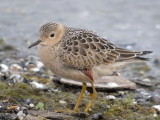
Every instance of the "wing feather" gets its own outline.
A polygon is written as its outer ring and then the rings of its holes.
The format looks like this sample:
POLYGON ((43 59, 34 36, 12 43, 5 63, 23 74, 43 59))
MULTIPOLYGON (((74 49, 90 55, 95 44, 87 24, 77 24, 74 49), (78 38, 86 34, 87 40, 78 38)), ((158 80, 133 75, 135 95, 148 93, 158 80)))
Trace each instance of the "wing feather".
POLYGON ((104 64, 102 63, 108 64, 114 62, 115 62, 115 60, 119 55, 119 53, 115 52, 114 53, 115 47, 115 46, 104 39, 92 33, 81 33, 77 35, 69 39, 70 40, 63 41, 62 48, 60 53, 61 53, 60 57, 61 61, 68 65, 72 67, 75 67, 81 69, 89 69, 97 65, 104 64))
POLYGON ((60 60, 70 67, 74 67, 78 69, 90 69, 95 66, 97 65, 104 64, 108 64, 112 63, 126 60, 131 59, 150 53, 150 51, 146 51, 138 52, 133 51, 120 48, 111 43, 95 34, 91 33, 86 33, 86 32, 84 33, 79 33, 78 35, 74 36, 71 38, 62 42, 62 44, 59 54, 60 52, 60 60))

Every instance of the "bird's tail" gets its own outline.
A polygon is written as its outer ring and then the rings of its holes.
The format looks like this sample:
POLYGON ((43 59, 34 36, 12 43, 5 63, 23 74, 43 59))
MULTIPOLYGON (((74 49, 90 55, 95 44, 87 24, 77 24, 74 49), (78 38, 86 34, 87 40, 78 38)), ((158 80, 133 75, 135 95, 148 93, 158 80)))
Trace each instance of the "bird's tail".
POLYGON ((148 58, 142 57, 140 56, 146 55, 152 53, 152 51, 145 51, 137 52, 129 50, 118 48, 116 48, 116 50, 120 55, 118 59, 116 61, 118 62, 128 60, 136 60, 147 61, 150 59, 148 58))

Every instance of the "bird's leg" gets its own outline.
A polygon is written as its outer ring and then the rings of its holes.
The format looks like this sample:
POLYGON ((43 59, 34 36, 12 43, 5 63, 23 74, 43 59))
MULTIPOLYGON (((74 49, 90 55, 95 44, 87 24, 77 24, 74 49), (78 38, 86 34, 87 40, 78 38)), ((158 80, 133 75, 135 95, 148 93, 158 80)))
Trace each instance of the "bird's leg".
POLYGON ((65 109, 57 110, 55 111, 57 112, 62 112, 73 113, 78 111, 78 108, 82 99, 84 93, 85 93, 87 85, 85 84, 87 83, 83 83, 82 89, 77 101, 77 102, 73 110, 70 110, 63 106, 64 108, 65 109))
POLYGON ((78 108, 82 99, 84 93, 85 93, 87 85, 85 84, 87 83, 83 83, 82 89, 77 101, 77 102, 73 110, 73 111, 77 112, 78 110, 78 108))
POLYGON ((96 98, 97 97, 97 93, 95 88, 92 82, 91 84, 93 92, 90 96, 92 97, 92 98, 88 104, 85 110, 85 112, 88 112, 89 109, 96 98))

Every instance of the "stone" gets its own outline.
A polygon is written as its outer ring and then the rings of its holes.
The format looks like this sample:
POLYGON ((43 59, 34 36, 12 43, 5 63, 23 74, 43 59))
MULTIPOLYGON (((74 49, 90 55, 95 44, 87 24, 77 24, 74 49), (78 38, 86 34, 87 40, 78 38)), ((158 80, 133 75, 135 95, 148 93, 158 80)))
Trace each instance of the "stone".
POLYGON ((0 64, 0 72, 5 73, 9 71, 9 70, 8 66, 4 64, 0 64))
POLYGON ((39 83, 35 81, 31 82, 30 84, 33 86, 31 87, 43 89, 47 87, 43 84, 39 83))
POLYGON ((32 103, 30 103, 29 106, 30 108, 34 108, 36 106, 32 103))
POLYGON ((102 120, 103 118, 103 113, 99 112, 100 113, 96 113, 92 115, 91 120, 102 120))
POLYGON ((109 95, 105 97, 110 100, 115 100, 116 98, 116 97, 112 95, 109 95))
POLYGON ((160 112, 160 105, 153 105, 155 106, 151 106, 160 112))
POLYGON ((67 102, 62 100, 60 100, 59 103, 62 104, 67 104, 67 102))
MULTIPOLYGON (((96 82, 94 83, 95 87, 96 88, 104 90, 119 90, 130 89, 135 90, 136 88, 136 84, 122 77, 118 76, 105 76, 100 78, 94 81, 96 82)), ((81 86, 82 84, 83 83, 79 82, 73 80, 61 78, 60 81, 61 83, 72 86, 72 85, 75 86, 81 86)), ((90 83, 87 83, 87 87, 91 87, 90 83)))

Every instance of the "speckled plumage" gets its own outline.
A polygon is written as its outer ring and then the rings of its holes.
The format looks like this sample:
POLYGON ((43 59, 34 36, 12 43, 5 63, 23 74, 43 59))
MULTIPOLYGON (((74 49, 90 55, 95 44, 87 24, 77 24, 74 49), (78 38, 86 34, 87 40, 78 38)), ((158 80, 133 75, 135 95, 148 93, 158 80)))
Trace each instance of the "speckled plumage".
MULTIPOLYGON (((62 77, 70 78, 74 79, 74 77, 70 77, 63 72, 57 72, 57 67, 55 71, 53 64, 62 64, 59 66, 63 67, 61 69, 65 68, 65 70, 73 70, 77 71, 90 70, 96 66, 104 64, 105 65, 121 61, 123 61, 131 59, 140 58, 139 56, 149 53, 148 51, 137 52, 120 48, 101 37, 96 34, 92 31, 84 29, 76 28, 71 28, 55 23, 47 23, 40 28, 40 39, 46 39, 46 42, 49 34, 53 32, 53 31, 58 33, 62 31, 63 31, 63 33, 59 39, 59 40, 56 39, 56 33, 55 36, 55 41, 57 40, 57 42, 52 45, 53 44, 43 45, 43 43, 38 51, 42 51, 40 49, 44 49, 44 47, 49 47, 49 51, 44 53, 43 51, 39 53, 42 60, 54 73, 62 77), (47 60, 43 56, 48 53, 49 52, 53 55, 47 55, 50 56, 53 60, 54 58, 54 62, 48 63, 46 63, 47 60), (61 30, 57 30, 60 28, 61 26, 61 30)), ((81 81, 78 77, 75 76, 76 80, 81 81)), ((73 73, 68 73, 71 74, 73 73)), ((48 42, 49 43, 49 39, 48 42)))
POLYGON ((80 104, 81 99, 82 101, 82 97, 86 89, 86 82, 90 82, 93 90, 93 94, 91 95, 92 99, 91 100, 88 104, 85 110, 87 112, 94 101, 97 95, 95 88, 93 84, 97 77, 96 73, 93 69, 98 66, 101 65, 107 65, 118 62, 135 59, 144 60, 147 58, 143 58, 139 56, 144 55, 152 52, 148 51, 137 52, 120 48, 101 37, 97 35, 92 31, 83 29, 75 28, 70 28, 60 24, 56 23, 47 23, 40 28, 39 35, 40 40, 39 40, 33 44, 28 48, 30 48, 36 45, 38 45, 38 53, 43 63, 56 75, 66 78, 82 82, 83 84, 82 91, 78 99, 78 101, 74 109, 74 111, 78 111, 78 107, 80 104))
POLYGON ((96 66, 102 64, 108 64, 116 62, 130 59, 146 54, 146 51, 138 52, 133 51, 129 50, 122 49, 118 47, 106 40, 100 37, 94 33, 94 32, 83 29, 81 29, 67 28, 64 37, 60 43, 61 44, 61 48, 59 50, 60 56, 60 60, 72 67, 74 67, 78 69, 91 69, 96 66))

